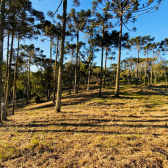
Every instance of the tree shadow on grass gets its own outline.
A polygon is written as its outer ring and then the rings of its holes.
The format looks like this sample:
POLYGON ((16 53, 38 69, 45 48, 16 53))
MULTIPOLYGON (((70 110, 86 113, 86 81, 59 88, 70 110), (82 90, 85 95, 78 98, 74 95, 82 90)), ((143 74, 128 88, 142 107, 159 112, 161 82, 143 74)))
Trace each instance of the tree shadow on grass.
MULTIPOLYGON (((38 132, 47 133, 52 133, 50 132, 57 133, 80 133, 95 134, 101 134, 105 135, 103 134, 110 135, 152 135, 149 133, 141 133, 131 132, 133 133, 129 132, 128 133, 126 132, 125 132, 121 133, 123 132, 111 131, 95 131, 81 130, 77 131, 79 130, 69 130, 71 129, 67 130, 68 129, 64 130, 26 130, 28 131, 24 130, 19 130, 16 132, 21 133, 40 133, 38 132)), ((165 134, 163 134, 152 134, 155 136, 161 136, 165 134)))
MULTIPOLYGON (((112 100, 119 99, 131 99, 129 100, 136 99, 143 99, 143 96, 140 95, 159 95, 159 92, 158 94, 150 92, 138 92, 131 94, 133 93, 125 92, 120 92, 121 96, 117 97, 113 97, 114 91, 102 91, 102 98, 98 98, 99 92, 98 90, 94 90, 100 87, 98 86, 92 86, 92 87, 91 91, 87 92, 80 92, 77 94, 66 95, 66 96, 62 98, 62 106, 75 105, 81 104, 89 101, 95 98, 102 100, 105 99, 105 100, 108 99, 112 100)), ((51 101, 46 103, 44 102, 40 103, 27 108, 29 110, 39 109, 48 108, 52 107, 52 109, 55 105, 56 104, 51 101)), ((109 106, 111 105, 115 105, 120 106, 120 105, 124 106, 124 103, 115 103, 115 101, 111 103, 102 102, 96 101, 96 103, 98 106, 105 105, 109 106)), ((146 108, 151 108, 157 105, 158 104, 150 104, 152 105, 147 105, 146 108)))
MULTIPOLYGON (((68 96, 62 98, 62 100, 63 100, 61 104, 62 104, 62 106, 72 105, 76 105, 79 104, 84 103, 91 100, 91 99, 98 98, 98 92, 92 93, 91 91, 90 93, 84 94, 85 93, 80 93, 72 95, 68 95, 68 96)), ((34 107, 30 107, 29 110, 40 109, 51 107, 54 107, 55 105, 56 104, 52 102, 50 103, 46 103, 48 104, 44 103, 38 104, 37 106, 35 105, 34 107)), ((102 92, 102 98, 110 98, 111 96, 111 92, 102 92)))
MULTIPOLYGON (((10 125, 10 127, 14 127, 23 128, 27 127, 30 128, 35 128, 40 127, 44 128, 49 126, 62 127, 70 127, 68 126, 77 127, 99 127, 97 128, 103 127, 101 128, 108 127, 119 127, 142 128, 162 128, 168 128, 168 125, 166 124, 163 125, 153 124, 155 121, 156 123, 163 122, 167 122, 168 120, 168 119, 160 120, 155 120, 151 119, 145 120, 134 120, 112 119, 113 120, 105 119, 88 119, 84 120, 84 118, 82 123, 71 123, 67 122, 70 120, 65 119, 64 122, 56 123, 47 123, 47 121, 33 121, 33 123, 31 123, 23 125, 24 124, 16 125, 10 125), (136 123, 136 125, 134 124, 119 124, 115 122, 123 122, 136 123), (147 124, 140 124, 142 123, 147 123, 147 124), (148 123, 152 123, 152 125, 150 124, 148 124, 148 123), (108 125, 105 123, 109 123, 108 125), (88 123, 85 123, 83 122, 87 122, 88 123), (102 124, 104 125, 99 125, 102 124)), ((71 121, 74 121, 74 119, 71 119, 71 121)), ((57 121, 56 119, 54 122, 57 121)), ((60 121, 59 119, 58 121, 60 121)))
POLYGON ((160 85, 162 86, 148 86, 148 89, 150 89, 154 91, 157 91, 158 93, 158 95, 163 95, 168 96, 168 91, 162 90, 163 89, 168 88, 168 86, 164 85, 160 85))

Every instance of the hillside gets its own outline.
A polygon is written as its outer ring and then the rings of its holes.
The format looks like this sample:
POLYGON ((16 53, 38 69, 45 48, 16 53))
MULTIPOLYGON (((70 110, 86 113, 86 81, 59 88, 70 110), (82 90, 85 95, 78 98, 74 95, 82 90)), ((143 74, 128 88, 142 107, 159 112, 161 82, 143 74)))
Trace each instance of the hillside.
POLYGON ((122 86, 120 91, 121 97, 117 98, 111 97, 114 93, 114 89, 102 89, 103 98, 98 99, 98 89, 94 89, 88 92, 83 91, 77 94, 68 95, 64 94, 62 101, 63 106, 60 113, 55 113, 52 101, 38 104, 34 103, 17 110, 14 116, 9 116, 7 121, 0 126, 0 166, 9 168, 14 167, 20 167, 24 168, 29 167, 44 167, 71 168, 84 167, 88 168, 97 167, 107 167, 105 168, 120 167, 126 168, 133 167, 168 167, 168 105, 167 92, 161 88, 138 87, 138 88, 122 86))

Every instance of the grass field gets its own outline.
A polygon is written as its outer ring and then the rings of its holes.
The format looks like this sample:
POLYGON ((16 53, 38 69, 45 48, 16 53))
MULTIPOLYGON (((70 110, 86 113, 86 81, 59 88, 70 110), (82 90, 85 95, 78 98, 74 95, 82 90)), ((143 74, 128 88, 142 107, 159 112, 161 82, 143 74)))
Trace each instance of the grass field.
POLYGON ((7 121, 0 126, 0 167, 15 168, 37 167, 44 168, 48 167, 65 168, 92 168, 96 167, 101 168, 105 167, 110 168, 116 167, 129 168, 135 167, 142 168, 155 168, 168 167, 168 98, 167 91, 161 87, 127 87, 123 85, 120 90, 120 98, 113 97, 114 93, 114 89, 102 89, 102 98, 98 98, 98 89, 93 89, 88 92, 82 91, 77 94, 63 95, 62 104, 62 108, 60 113, 55 113, 52 101, 38 104, 34 103, 17 110, 14 116, 9 116, 7 121))

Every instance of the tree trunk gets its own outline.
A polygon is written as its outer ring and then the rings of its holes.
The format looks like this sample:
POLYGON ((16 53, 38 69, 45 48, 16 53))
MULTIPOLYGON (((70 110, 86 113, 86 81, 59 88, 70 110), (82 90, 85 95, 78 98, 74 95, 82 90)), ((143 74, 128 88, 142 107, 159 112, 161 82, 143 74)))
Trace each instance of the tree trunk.
POLYGON ((52 65, 52 51, 53 39, 54 38, 50 37, 50 62, 49 67, 48 71, 49 69, 48 74, 48 79, 47 83, 48 81, 47 90, 47 101, 49 101, 50 95, 51 81, 52 65))
MULTIPOLYGON (((80 57, 78 53, 78 61, 79 59, 78 66, 78 80, 77 81, 78 85, 78 89, 79 91, 80 81, 80 57)), ((79 54, 79 50, 78 48, 78 52, 79 54)))
POLYGON ((77 82, 77 78, 78 74, 77 76, 78 72, 78 47, 79 43, 78 45, 79 39, 79 32, 77 29, 77 40, 76 53, 77 51, 76 55, 76 59, 75 72, 75 80, 74 89, 74 93, 78 93, 77 82))
POLYGON ((108 55, 107 50, 107 45, 106 47, 106 52, 105 57, 105 61, 104 74, 104 87, 105 89, 106 81, 105 83, 106 77, 106 69, 107 57, 107 53, 108 55))
MULTIPOLYGON (((9 40, 10 34, 8 29, 8 33, 7 46, 7 51, 6 64, 6 69, 5 80, 4 93, 6 93, 7 80, 8 74, 8 69, 9 55, 9 40)), ((6 94, 4 94, 4 100, 6 98, 6 94)))
POLYGON ((139 44, 138 46, 138 51, 137 62, 137 66, 136 79, 136 87, 138 85, 139 77, 139 72, 138 74, 139 68, 139 51, 140 53, 139 44))
POLYGON ((155 84, 157 84, 157 76, 156 71, 154 71, 155 75, 155 84))
POLYGON ((59 43, 59 39, 57 37, 57 41, 56 54, 55 63, 54 76, 54 89, 53 102, 55 102, 56 86, 56 78, 57 64, 58 50, 59 43))
POLYGON ((129 67, 129 75, 128 80, 130 86, 131 84, 131 65, 132 63, 130 58, 129 67))
POLYGON ((140 73, 139 78, 140 82, 142 82, 142 69, 140 69, 140 73))
POLYGON ((71 78, 72 68, 70 66, 69 78, 68 76, 69 80, 69 94, 71 94, 71 85, 72 81, 71 78))
MULTIPOLYGON (((5 108, 7 111, 9 101, 9 97, 10 83, 10 79, 11 69, 11 65, 13 54, 13 50, 14 36, 14 32, 12 32, 11 47, 10 55, 9 60, 8 75, 7 80, 6 93, 5 104, 5 108)), ((4 114, 5 116, 6 118, 6 114, 4 114)))
POLYGON ((69 80, 69 94, 71 94, 71 91, 72 81, 71 77, 72 73, 72 63, 73 59, 74 51, 75 50, 71 49, 71 60, 70 67, 69 80))
POLYGON ((100 81, 99 94, 99 98, 101 98, 101 94, 102 82, 103 66, 103 57, 104 45, 103 47, 104 43, 103 45, 104 41, 104 23, 102 26, 102 48, 101 61, 101 68, 100 77, 100 81))
POLYGON ((50 37, 50 68, 51 66, 52 62, 51 64, 52 58, 52 37, 50 37))
POLYGON ((55 109, 56 112, 60 112, 61 110, 61 102, 62 86, 62 80, 63 70, 63 66, 64 50, 64 44, 65 38, 66 22, 66 16, 67 4, 67 0, 63 0, 63 23, 61 37, 61 48, 60 59, 59 66, 58 81, 57 97, 57 99, 55 109))
POLYGON ((16 90, 16 86, 17 72, 17 66, 19 54, 19 46, 20 40, 18 36, 18 45, 17 54, 15 66, 14 78, 13 83, 13 98, 12 111, 12 115, 14 115, 14 105, 16 99, 16 103, 17 105, 17 101, 16 90))
POLYGON ((28 101, 29 93, 28 89, 28 85, 26 85, 26 94, 27 92, 26 100, 26 104, 30 103, 28 101))
POLYGON ((91 62, 89 60, 89 65, 88 74, 88 78, 87 91, 89 91, 90 80, 90 76, 91 70, 90 72, 91 66, 91 62))
POLYGON ((31 60, 31 56, 29 54, 28 67, 28 96, 31 100, 31 94, 30 81, 30 66, 31 60))
POLYGON ((122 16, 120 16, 120 27, 119 40, 119 44, 118 59, 117 69, 116 84, 115 97, 118 97, 119 95, 119 85, 120 71, 120 66, 121 52, 121 46, 122 32, 122 25, 123 23, 122 16))
POLYGON ((0 121, 1 123, 1 119, 4 120, 6 118, 4 117, 6 116, 2 115, 2 118, 1 118, 1 114, 4 114, 3 113, 3 109, 2 111, 1 108, 2 110, 1 105, 2 100, 1 102, 2 94, 2 72, 3 58, 3 40, 4 26, 4 14, 5 10, 4 12, 5 8, 5 0, 1 0, 1 21, 0 36, 0 121))
POLYGON ((153 65, 154 53, 154 48, 153 50, 152 62, 151 69, 151 86, 153 83, 153 65))
POLYGON ((148 48, 147 51, 147 55, 145 68, 145 87, 147 83, 147 69, 148 57, 148 48))

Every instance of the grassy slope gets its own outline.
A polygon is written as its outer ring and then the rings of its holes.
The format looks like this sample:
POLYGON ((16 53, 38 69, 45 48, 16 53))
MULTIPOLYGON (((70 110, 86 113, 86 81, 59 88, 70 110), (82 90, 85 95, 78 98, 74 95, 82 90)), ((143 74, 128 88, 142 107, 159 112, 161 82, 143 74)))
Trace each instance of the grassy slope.
POLYGON ((52 102, 43 103, 36 105, 35 103, 17 111, 15 115, 8 117, 9 121, 3 123, 0 129, 0 166, 15 167, 55 167, 59 168, 64 167, 85 167, 89 168, 96 167, 156 167, 168 167, 168 106, 167 95, 160 95, 159 90, 153 90, 150 88, 139 87, 137 88, 121 88, 121 98, 112 98, 113 90, 109 89, 103 89, 103 98, 98 99, 98 88, 88 92, 82 92, 75 95, 64 95, 62 101, 63 105, 61 113, 55 113, 52 102))

